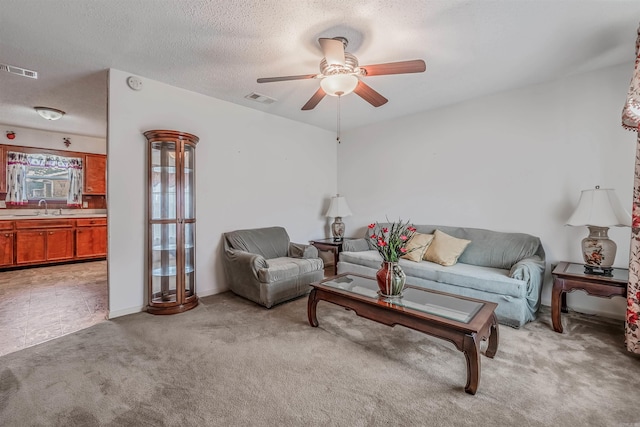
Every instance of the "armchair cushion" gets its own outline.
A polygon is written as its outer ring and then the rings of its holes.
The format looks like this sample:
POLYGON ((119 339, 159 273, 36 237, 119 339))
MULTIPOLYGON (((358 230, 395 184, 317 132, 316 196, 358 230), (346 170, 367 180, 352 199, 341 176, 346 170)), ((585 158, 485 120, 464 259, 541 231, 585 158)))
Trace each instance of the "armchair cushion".
POLYGON ((258 272, 258 277, 261 282, 267 283, 290 279, 310 272, 322 270, 323 268, 323 261, 319 258, 301 258, 281 257, 268 260, 268 267, 259 269, 258 272))

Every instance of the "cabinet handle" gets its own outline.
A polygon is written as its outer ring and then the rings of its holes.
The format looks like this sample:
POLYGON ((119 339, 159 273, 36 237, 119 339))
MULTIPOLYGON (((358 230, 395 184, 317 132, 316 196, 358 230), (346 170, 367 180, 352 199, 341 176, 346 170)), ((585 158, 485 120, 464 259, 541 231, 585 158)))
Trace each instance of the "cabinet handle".
POLYGON ((53 232, 49 232, 49 235, 53 235, 55 233, 53 232))
POLYGON ((9 237, 11 235, 9 234, 5 234, 5 237, 9 237))
POLYGON ((43 232, 40 232, 39 235, 43 235, 43 232))

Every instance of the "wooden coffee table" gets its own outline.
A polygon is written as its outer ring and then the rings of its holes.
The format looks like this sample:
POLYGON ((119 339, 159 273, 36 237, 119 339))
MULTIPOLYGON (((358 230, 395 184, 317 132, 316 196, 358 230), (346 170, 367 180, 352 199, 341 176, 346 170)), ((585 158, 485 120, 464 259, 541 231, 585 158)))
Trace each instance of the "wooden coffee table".
POLYGON ((471 395, 476 393, 480 378, 480 344, 484 339, 489 341, 484 355, 492 359, 497 351, 499 340, 499 332, 497 320, 494 312, 497 304, 411 286, 407 286, 401 299, 379 297, 377 293, 378 287, 375 279, 351 273, 344 273, 313 284, 308 301, 308 317, 310 325, 317 328, 316 308, 319 301, 323 300, 352 310, 359 316, 390 326, 401 325, 451 342, 465 355, 467 367, 467 382, 464 390, 471 395))

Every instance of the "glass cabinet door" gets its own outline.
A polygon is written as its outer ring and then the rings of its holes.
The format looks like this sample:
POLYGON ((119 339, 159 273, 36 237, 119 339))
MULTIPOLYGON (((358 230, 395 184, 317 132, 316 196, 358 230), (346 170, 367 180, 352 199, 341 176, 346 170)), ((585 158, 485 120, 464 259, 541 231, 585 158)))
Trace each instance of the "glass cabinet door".
POLYGON ((176 302, 177 280, 178 266, 176 248, 176 223, 171 224, 153 224, 151 228, 151 240, 152 244, 151 251, 151 279, 152 293, 150 297, 153 302, 176 302))
POLYGON ((177 211, 176 153, 176 143, 162 141, 152 143, 150 157, 151 155, 151 219, 175 219, 177 211))
POLYGON ((184 181, 184 219, 191 219, 195 218, 194 174, 195 166, 194 149, 191 145, 185 144, 184 148, 183 159, 184 181))
POLYGON ((184 237, 185 281, 185 294, 187 297, 195 294, 195 246, 194 242, 195 238, 195 223, 184 223, 184 237))

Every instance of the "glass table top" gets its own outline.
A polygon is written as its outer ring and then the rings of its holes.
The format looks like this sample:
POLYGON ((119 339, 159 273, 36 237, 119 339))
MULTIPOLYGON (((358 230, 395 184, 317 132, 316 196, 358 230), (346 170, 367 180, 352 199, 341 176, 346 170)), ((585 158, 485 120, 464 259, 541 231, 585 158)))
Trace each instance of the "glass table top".
POLYGON ((572 274, 578 276, 590 277, 604 279, 612 279, 627 282, 629 277, 629 273, 627 269, 613 268, 612 274, 610 276, 602 275, 594 275, 586 274, 584 265, 575 263, 569 263, 564 271, 565 273, 572 274))
POLYGON ((425 289, 405 288, 402 298, 387 298, 378 296, 378 286, 376 280, 354 275, 347 275, 331 278, 321 282, 321 284, 336 289, 385 302, 397 307, 403 307, 467 324, 484 305, 480 302, 463 299, 453 296, 436 293, 425 289))

